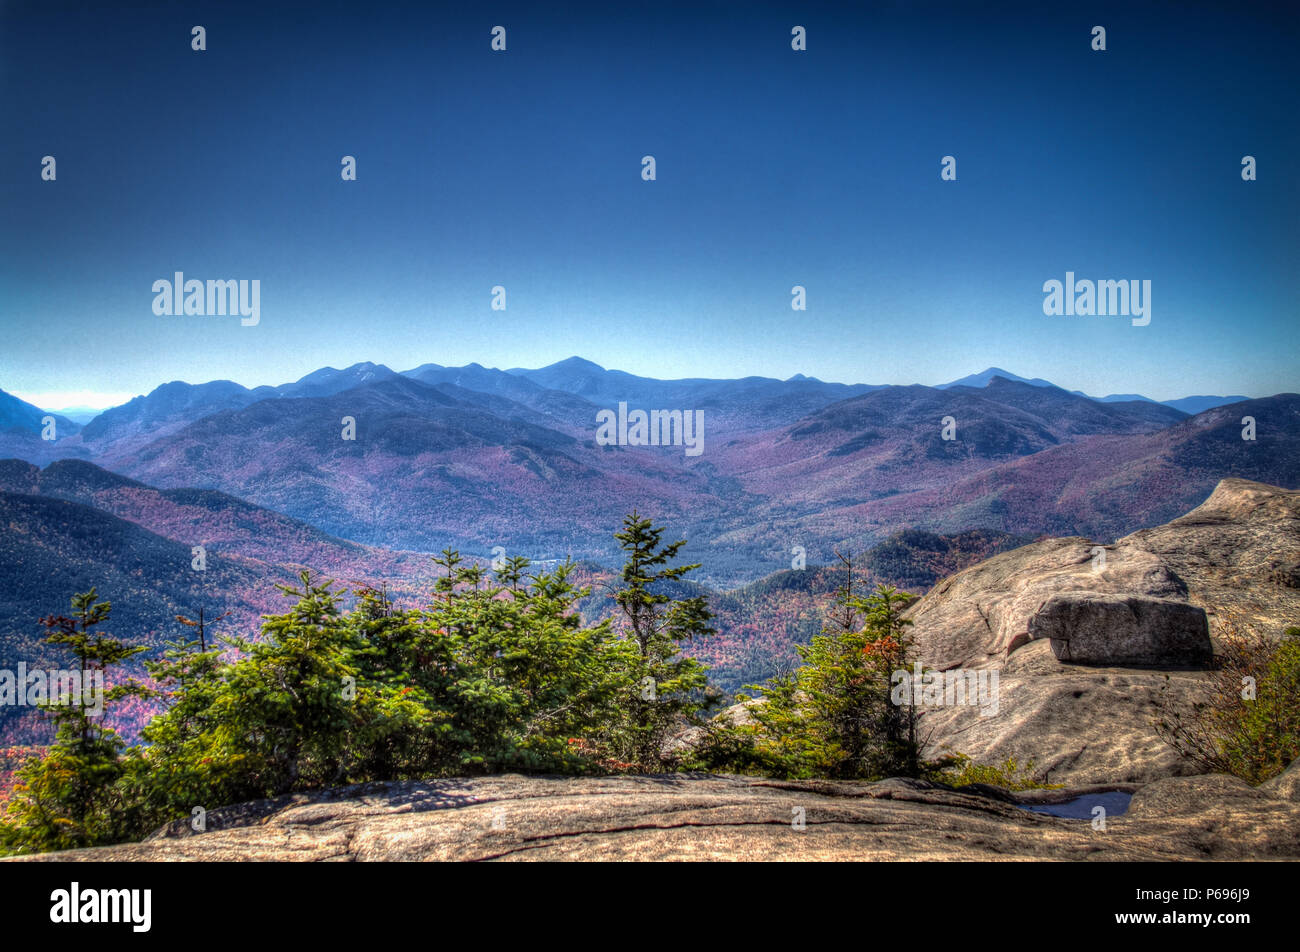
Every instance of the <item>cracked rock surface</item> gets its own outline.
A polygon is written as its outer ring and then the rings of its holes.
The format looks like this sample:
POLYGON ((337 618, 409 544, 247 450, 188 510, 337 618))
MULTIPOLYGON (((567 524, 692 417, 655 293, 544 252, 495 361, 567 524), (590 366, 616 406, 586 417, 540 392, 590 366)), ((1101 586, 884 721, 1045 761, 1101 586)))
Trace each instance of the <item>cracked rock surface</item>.
POLYGON ((1300 859, 1300 809, 1292 767, 1289 781, 1256 788, 1230 777, 1167 778, 1136 789, 1128 813, 1108 819, 1104 832, 1088 822, 1028 812, 1014 802, 1056 802, 1090 791, 1036 791, 1020 797, 994 788, 953 789, 918 781, 888 780, 875 783, 787 782, 717 775, 626 776, 599 778, 494 777, 362 785, 211 810, 206 833, 193 833, 185 820, 166 827, 140 843, 19 858, 15 861, 179 861, 750 860, 1073 860, 1300 859))

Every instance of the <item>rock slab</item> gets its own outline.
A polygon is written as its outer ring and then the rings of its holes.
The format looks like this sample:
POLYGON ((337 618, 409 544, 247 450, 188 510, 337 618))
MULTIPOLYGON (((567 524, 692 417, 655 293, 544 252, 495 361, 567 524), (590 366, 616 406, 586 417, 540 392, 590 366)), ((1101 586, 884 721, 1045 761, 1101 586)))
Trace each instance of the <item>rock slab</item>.
MULTIPOLYGON (((1017 796, 995 788, 958 790, 921 781, 889 780, 876 783, 787 782, 735 776, 688 775, 546 778, 513 776, 374 784, 282 798, 209 811, 207 832, 194 833, 183 820, 138 843, 18 858, 10 861, 288 861, 615 860, 834 860, 843 861, 1300 859, 1300 803, 1224 776, 1164 779, 1137 790, 1126 814, 1109 818, 1104 831, 1089 823, 1031 812, 1016 805, 1017 796)), ((1023 796, 1025 802, 1043 803, 1044 792, 1023 796)), ((1053 791, 1055 799, 1071 798, 1080 791, 1053 791)))

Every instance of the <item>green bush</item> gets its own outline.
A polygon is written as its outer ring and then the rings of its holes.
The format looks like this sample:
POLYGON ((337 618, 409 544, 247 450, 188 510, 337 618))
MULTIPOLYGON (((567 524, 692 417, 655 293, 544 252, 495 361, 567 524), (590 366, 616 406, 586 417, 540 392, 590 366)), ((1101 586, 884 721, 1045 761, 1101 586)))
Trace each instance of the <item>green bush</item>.
POLYGON ((1190 706, 1173 699, 1167 688, 1162 694, 1156 730, 1166 742, 1207 771, 1227 773, 1257 785, 1283 772, 1300 754, 1300 627, 1288 627, 1276 642, 1249 631, 1233 614, 1222 612, 1219 621, 1219 644, 1215 665, 1190 706))
POLYGON ((1015 791, 1034 789, 1062 789, 1062 784, 1048 784, 1038 781, 1035 776, 1035 762, 1031 759, 1021 766, 1014 757, 1009 757, 1000 765, 978 764, 967 755, 958 753, 954 757, 954 762, 938 775, 938 779, 954 787, 960 787, 977 783, 996 786, 1015 791))

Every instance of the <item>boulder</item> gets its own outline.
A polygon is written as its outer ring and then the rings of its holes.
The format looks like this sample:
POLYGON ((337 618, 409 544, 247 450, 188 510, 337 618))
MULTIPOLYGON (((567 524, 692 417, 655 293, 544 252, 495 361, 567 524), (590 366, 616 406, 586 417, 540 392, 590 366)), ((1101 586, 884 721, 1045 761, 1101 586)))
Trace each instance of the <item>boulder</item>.
POLYGON ((1052 596, 1027 620, 1030 639, 1049 638, 1054 656, 1062 661, 1107 665, 1204 665, 1210 660, 1213 650, 1205 610, 1184 601, 1143 595, 1116 595, 1091 592, 1067 592, 1052 596))

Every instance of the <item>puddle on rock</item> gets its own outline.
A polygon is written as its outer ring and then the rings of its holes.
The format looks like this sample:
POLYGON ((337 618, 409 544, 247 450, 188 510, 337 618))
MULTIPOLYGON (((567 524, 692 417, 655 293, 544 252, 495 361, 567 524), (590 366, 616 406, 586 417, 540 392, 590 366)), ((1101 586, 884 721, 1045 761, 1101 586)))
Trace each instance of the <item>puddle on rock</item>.
POLYGON ((1030 811, 1069 819, 1092 820, 1094 807, 1104 807, 1107 818, 1125 814, 1133 794, 1116 791, 1108 792, 1087 794, 1065 802, 1048 804, 1018 804, 1021 808, 1030 811))

